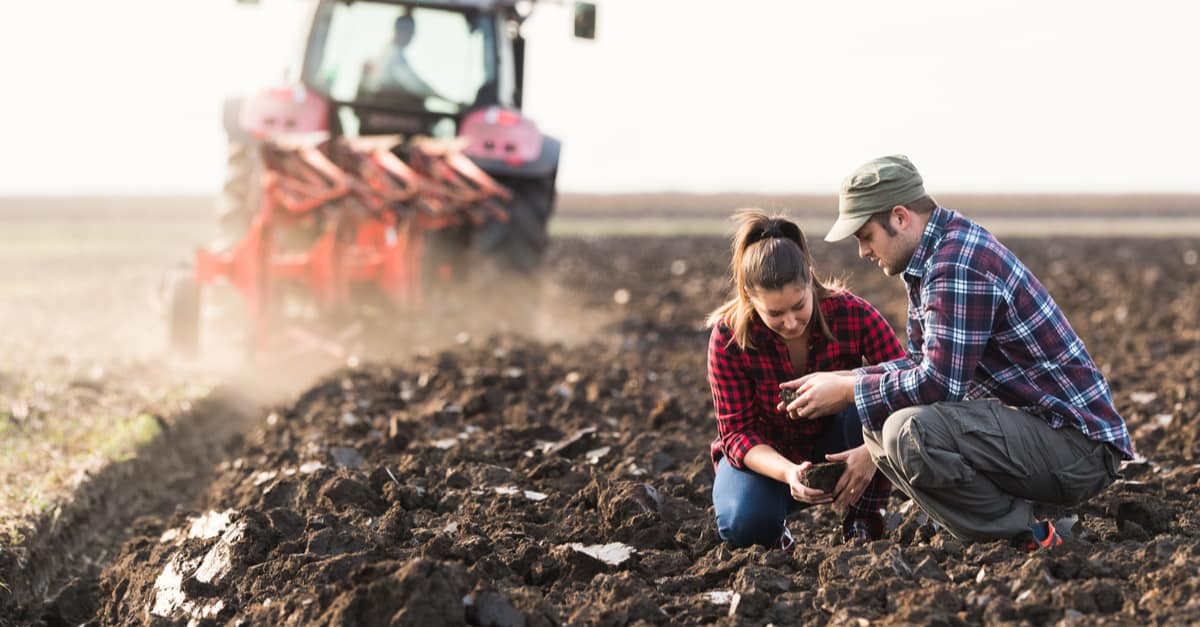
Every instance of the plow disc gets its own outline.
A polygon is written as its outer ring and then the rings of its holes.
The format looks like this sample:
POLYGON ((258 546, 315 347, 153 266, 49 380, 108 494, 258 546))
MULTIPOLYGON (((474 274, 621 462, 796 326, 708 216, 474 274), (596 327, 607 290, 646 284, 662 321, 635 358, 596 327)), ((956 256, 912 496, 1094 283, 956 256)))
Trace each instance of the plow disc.
MULTIPOLYGON (((222 280, 229 282, 244 299, 252 323, 253 349, 259 349, 272 337, 296 336, 300 332, 281 310, 284 296, 302 295, 320 319, 354 319, 355 295, 369 288, 400 312, 421 308, 425 292, 422 268, 427 237, 445 229, 475 229, 491 221, 507 222, 512 194, 464 155, 457 142, 420 138, 401 144, 397 137, 275 139, 262 145, 262 203, 243 239, 222 252, 197 250, 192 281, 196 288, 222 280)), ((187 353, 195 350, 198 325, 178 326, 174 320, 193 321, 199 314, 175 309, 200 308, 199 296, 172 304, 171 348, 187 353)))

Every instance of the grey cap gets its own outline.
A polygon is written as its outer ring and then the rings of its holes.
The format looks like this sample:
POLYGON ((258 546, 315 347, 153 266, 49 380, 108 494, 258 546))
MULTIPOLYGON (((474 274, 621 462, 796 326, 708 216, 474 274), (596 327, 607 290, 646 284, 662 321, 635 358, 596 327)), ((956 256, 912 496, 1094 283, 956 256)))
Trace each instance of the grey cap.
POLYGON ((847 238, 859 230, 874 214, 888 211, 896 205, 905 205, 926 195, 922 177, 908 158, 902 155, 890 155, 872 160, 858 167, 843 181, 839 194, 838 219, 825 237, 826 242, 835 242, 847 238))

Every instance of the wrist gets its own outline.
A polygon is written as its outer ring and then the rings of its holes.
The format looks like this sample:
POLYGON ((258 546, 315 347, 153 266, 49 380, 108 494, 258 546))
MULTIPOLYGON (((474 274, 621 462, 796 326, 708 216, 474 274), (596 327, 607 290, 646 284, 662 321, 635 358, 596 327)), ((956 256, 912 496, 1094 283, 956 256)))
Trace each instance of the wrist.
POLYGON ((789 460, 789 464, 786 469, 784 475, 784 483, 790 484, 792 479, 799 476, 801 464, 791 463, 789 460))

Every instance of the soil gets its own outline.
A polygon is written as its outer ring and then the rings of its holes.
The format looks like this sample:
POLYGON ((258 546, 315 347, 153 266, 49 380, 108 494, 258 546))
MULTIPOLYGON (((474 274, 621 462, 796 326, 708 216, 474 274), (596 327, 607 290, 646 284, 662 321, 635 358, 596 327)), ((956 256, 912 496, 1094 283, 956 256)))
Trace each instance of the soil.
POLYGON ((145 447, 138 456, 109 463, 87 480, 74 499, 56 511, 51 522, 15 551, 0 552, 0 571, 10 583, 10 596, 0 608, 0 625, 10 612, 24 621, 45 621, 51 624, 83 624, 98 608, 97 582, 101 566, 108 561, 119 544, 133 534, 142 533, 140 517, 171 516, 180 500, 201 493, 214 478, 212 468, 237 444, 247 421, 256 416, 254 405, 233 390, 222 388, 189 410, 168 419, 159 417, 164 430, 162 436, 145 447), (27 601, 41 598, 41 603, 27 601))
POLYGON ((801 482, 808 487, 830 493, 832 492, 846 467, 845 462, 824 462, 811 465, 801 473, 801 482))
MULTIPOLYGON (((1054 295, 1108 377, 1142 458, 1122 465, 1124 477, 1088 503, 1068 511, 1044 509, 1043 516, 1078 515, 1072 542, 1052 551, 1025 553, 1003 542, 965 543, 948 536, 896 492, 889 503, 888 536, 874 543, 841 542, 837 514, 822 506, 803 510, 788 523, 800 543, 790 552, 761 547, 731 549, 718 539, 710 505, 713 470, 707 447, 716 432, 705 374, 705 314, 721 300, 728 257, 725 238, 682 237, 666 239, 578 239, 555 242, 549 272, 562 300, 551 319, 562 341, 474 333, 452 349, 389 357, 336 370, 291 401, 265 411, 215 468, 206 490, 174 512, 145 514, 95 584, 62 589, 54 603, 32 618, 48 624, 466 624, 489 625, 617 624, 974 624, 1004 622, 1039 624, 1195 623, 1200 609, 1194 602, 1200 557, 1200 247, 1192 240, 1018 240, 1009 243, 1054 295), (572 328, 570 322, 587 317, 608 319, 604 326, 572 328), (97 608, 90 617, 69 614, 71 607, 97 608)), ((854 258, 852 247, 813 245, 822 270, 846 275, 853 290, 873 302, 902 330, 905 304, 900 284, 854 258)))
POLYGON ((796 389, 792 388, 781 388, 779 393, 780 397, 780 401, 784 403, 789 403, 797 398, 798 394, 796 389))

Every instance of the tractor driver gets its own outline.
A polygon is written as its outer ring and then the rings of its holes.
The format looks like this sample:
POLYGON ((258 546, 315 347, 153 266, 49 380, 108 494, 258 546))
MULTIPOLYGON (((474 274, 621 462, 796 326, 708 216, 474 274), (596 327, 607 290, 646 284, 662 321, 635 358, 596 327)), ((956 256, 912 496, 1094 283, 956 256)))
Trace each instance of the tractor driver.
POLYGON ((411 14, 405 13, 395 19, 393 37, 376 55, 365 63, 363 85, 364 89, 378 95, 386 95, 389 102, 402 105, 409 104, 414 108, 424 109, 424 99, 432 97, 446 100, 418 75, 411 65, 406 54, 406 49, 413 39, 415 31, 415 22, 411 14))

